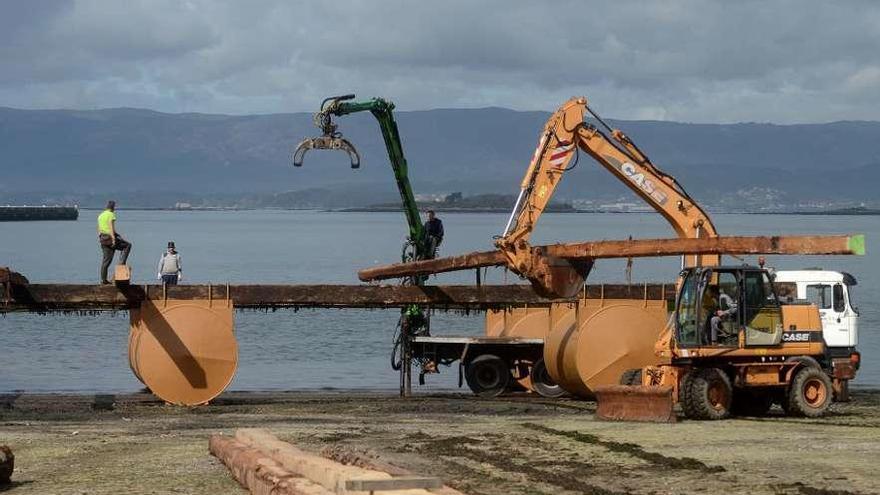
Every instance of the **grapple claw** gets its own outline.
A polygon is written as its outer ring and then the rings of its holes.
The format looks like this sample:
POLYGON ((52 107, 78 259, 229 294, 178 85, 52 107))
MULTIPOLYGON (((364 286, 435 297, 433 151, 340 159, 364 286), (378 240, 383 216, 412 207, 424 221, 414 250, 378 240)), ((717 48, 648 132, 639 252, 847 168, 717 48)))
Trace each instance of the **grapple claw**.
POLYGON ((304 157, 307 151, 314 149, 339 150, 343 150, 349 155, 351 163, 351 168, 356 169, 360 167, 360 158, 359 154, 353 145, 347 140, 338 136, 330 136, 327 135, 313 138, 308 138, 299 143, 292 155, 292 164, 296 167, 301 167, 303 163, 304 157))

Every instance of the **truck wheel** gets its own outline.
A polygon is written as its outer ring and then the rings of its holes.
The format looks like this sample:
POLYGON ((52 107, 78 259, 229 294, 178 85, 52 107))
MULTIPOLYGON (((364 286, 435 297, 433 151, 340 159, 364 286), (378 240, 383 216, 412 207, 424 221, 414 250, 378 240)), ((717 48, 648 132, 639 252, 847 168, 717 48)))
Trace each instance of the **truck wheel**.
POLYGON ((724 372, 716 368, 699 368, 691 371, 684 378, 682 386, 682 407, 687 417, 691 419, 716 420, 727 418, 730 414, 730 408, 732 401, 732 387, 729 379, 724 372))
POLYGON ((465 375, 468 386, 476 395, 483 397, 496 397, 505 391, 510 381, 511 375, 508 364, 504 360, 497 356, 489 354, 483 354, 478 356, 466 364, 465 375))
POLYGON ((642 384, 642 369, 629 369, 622 374, 618 384, 622 385, 633 386, 638 386, 642 384))
POLYGON ((832 386, 830 378, 823 370, 810 366, 806 366, 797 371, 788 389, 784 403, 784 407, 788 415, 810 417, 820 417, 826 413, 832 399, 832 386))
POLYGON ((543 358, 540 358, 532 367, 530 375, 532 387, 537 393, 543 397, 550 398, 558 398, 564 395, 566 391, 552 379, 548 372, 543 358))
POLYGON ((773 404, 773 395, 767 391, 763 390, 746 390, 738 389, 734 391, 733 400, 731 407, 732 414, 739 416, 765 416, 773 404))

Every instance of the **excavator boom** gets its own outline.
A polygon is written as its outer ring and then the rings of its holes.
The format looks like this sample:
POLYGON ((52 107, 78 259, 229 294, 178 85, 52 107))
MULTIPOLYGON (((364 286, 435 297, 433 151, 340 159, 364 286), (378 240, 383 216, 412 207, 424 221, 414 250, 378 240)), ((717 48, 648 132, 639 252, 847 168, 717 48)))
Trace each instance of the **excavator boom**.
MULTIPOLYGON (((675 179, 657 168, 639 148, 621 131, 613 129, 590 108, 585 97, 577 97, 566 101, 548 120, 540 136, 536 150, 523 178, 519 195, 502 234, 495 244, 504 253, 511 268, 531 281, 536 290, 547 295, 567 297, 575 293, 582 284, 592 265, 590 260, 575 261, 549 256, 531 247, 529 240, 538 220, 548 204, 565 172, 572 168, 581 151, 593 158, 663 216, 680 238, 705 238, 718 236, 715 228, 707 214, 697 205, 675 179), (588 112, 607 132, 584 120, 588 112)), ((718 265, 719 255, 697 255, 683 260, 682 266, 718 265)))

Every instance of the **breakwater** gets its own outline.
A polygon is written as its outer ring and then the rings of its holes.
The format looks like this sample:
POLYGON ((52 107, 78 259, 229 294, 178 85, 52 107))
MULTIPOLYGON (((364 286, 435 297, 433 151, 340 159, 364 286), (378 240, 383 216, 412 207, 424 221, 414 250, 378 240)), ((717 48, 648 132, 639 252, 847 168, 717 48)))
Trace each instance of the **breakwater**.
POLYGON ((0 222, 5 221, 29 221, 52 220, 77 220, 79 213, 78 208, 74 206, 0 206, 0 222))

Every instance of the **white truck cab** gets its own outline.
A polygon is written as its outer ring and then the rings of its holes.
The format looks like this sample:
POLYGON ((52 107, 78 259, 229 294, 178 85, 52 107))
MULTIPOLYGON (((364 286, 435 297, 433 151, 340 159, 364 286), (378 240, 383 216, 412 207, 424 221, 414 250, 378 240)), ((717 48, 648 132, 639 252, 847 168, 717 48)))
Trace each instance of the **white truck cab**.
POLYGON ((854 378, 860 363, 860 354, 856 349, 858 342, 858 311, 851 300, 853 288, 857 283, 855 278, 849 273, 818 269, 806 269, 802 270, 776 270, 774 280, 778 283, 796 284, 796 298, 816 305, 819 310, 828 359, 825 366, 832 380, 835 401, 849 401, 849 381, 854 378))
POLYGON ((797 285, 797 299, 809 301, 817 306, 820 314, 825 343, 834 354, 847 354, 858 345, 858 311, 851 299, 853 287, 858 283, 850 273, 816 269, 806 269, 804 270, 780 270, 775 273, 775 281, 793 283, 797 285))

